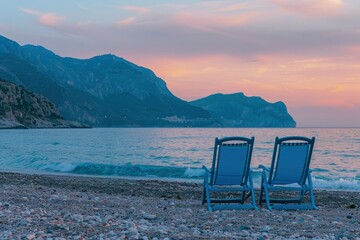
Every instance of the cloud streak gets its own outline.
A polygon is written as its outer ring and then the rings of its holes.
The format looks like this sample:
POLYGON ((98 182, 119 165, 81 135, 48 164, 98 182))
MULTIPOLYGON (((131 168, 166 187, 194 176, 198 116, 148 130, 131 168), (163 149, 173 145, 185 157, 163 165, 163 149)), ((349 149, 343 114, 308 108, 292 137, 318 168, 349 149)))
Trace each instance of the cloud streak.
POLYGON ((136 21, 136 17, 130 17, 122 20, 118 20, 120 21, 116 22, 116 25, 121 26, 128 26, 134 24, 136 21))
POLYGON ((341 0, 304 0, 300 1, 296 0, 270 0, 275 4, 285 10, 299 14, 308 16, 317 17, 330 17, 339 14, 346 4, 341 0))
POLYGON ((38 11, 32 9, 24 8, 20 7, 19 9, 23 12, 31 15, 38 15, 38 16, 42 14, 38 11))
POLYGON ((149 13, 151 10, 148 8, 136 6, 128 5, 126 6, 120 6, 119 9, 124 10, 135 13, 137 14, 142 15, 149 13))
POLYGON ((60 26, 65 18, 65 17, 59 15, 55 13, 43 13, 39 11, 31 9, 25 8, 19 8, 21 11, 27 14, 31 15, 38 16, 38 22, 42 25, 49 27, 55 27, 60 26))

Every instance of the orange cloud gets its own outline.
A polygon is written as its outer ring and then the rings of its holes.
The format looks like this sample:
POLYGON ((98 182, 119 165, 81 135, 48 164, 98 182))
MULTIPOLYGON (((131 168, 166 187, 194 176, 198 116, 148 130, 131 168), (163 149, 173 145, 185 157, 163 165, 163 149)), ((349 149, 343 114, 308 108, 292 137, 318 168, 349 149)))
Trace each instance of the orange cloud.
POLYGON ((359 60, 347 58, 309 58, 295 59, 290 56, 268 56, 261 58, 261 61, 247 61, 241 58, 228 55, 204 55, 199 57, 187 58, 167 58, 153 57, 149 60, 140 57, 134 61, 152 69, 156 74, 165 79, 170 90, 183 99, 192 100, 218 92, 227 93, 242 92, 250 96, 260 96, 271 102, 284 101, 290 109, 294 107, 338 107, 351 108, 360 105, 360 75, 359 60))

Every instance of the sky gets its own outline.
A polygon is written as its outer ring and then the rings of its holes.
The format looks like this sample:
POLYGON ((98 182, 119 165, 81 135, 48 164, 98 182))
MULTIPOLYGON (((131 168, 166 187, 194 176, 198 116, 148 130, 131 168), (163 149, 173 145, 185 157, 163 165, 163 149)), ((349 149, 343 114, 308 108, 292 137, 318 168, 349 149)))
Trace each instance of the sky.
POLYGON ((117 55, 137 64, 151 69, 166 82, 169 89, 177 96, 185 100, 193 100, 217 93, 229 93, 242 92, 248 96, 260 96, 270 102, 283 101, 299 127, 360 127, 360 0, 215 0, 211 1, 175 0, 160 1, 146 0, 117 1, 113 0, 102 1, 94 0, 34 0, 30 1, 12 0, 1 0, 0 19, 0 34, 21 44, 41 45, 62 56, 85 58, 110 53, 117 55))

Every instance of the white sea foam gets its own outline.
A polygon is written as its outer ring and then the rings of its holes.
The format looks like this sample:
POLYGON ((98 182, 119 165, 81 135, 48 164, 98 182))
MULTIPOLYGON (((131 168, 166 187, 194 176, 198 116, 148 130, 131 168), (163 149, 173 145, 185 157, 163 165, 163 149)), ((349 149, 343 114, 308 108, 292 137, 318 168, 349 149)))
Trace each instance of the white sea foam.
POLYGON ((76 164, 64 163, 57 163, 52 164, 49 164, 44 166, 39 169, 42 170, 47 170, 59 172, 71 172, 75 170, 77 166, 76 164))
POLYGON ((353 190, 360 191, 360 181, 355 179, 345 179, 341 178, 337 180, 328 180, 313 178, 313 184, 314 188, 321 189, 329 189, 348 190, 353 190))
POLYGON ((187 177, 191 178, 194 177, 200 177, 204 175, 204 171, 203 169, 193 168, 187 168, 184 173, 184 176, 187 177))

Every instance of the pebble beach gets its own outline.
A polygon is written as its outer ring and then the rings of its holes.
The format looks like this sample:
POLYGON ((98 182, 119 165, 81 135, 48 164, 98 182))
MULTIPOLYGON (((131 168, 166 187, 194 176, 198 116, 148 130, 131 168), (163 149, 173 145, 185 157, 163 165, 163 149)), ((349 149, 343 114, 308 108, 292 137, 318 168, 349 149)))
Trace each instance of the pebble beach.
POLYGON ((360 192, 315 190, 315 196, 318 210, 310 211, 282 211, 276 210, 270 211, 263 205, 257 210, 244 210, 240 211, 228 210, 209 212, 201 202, 202 185, 198 183, 160 180, 127 179, 65 175, 51 175, 2 172, 0 176, 0 239, 108 239, 257 239, 360 239, 360 192))

